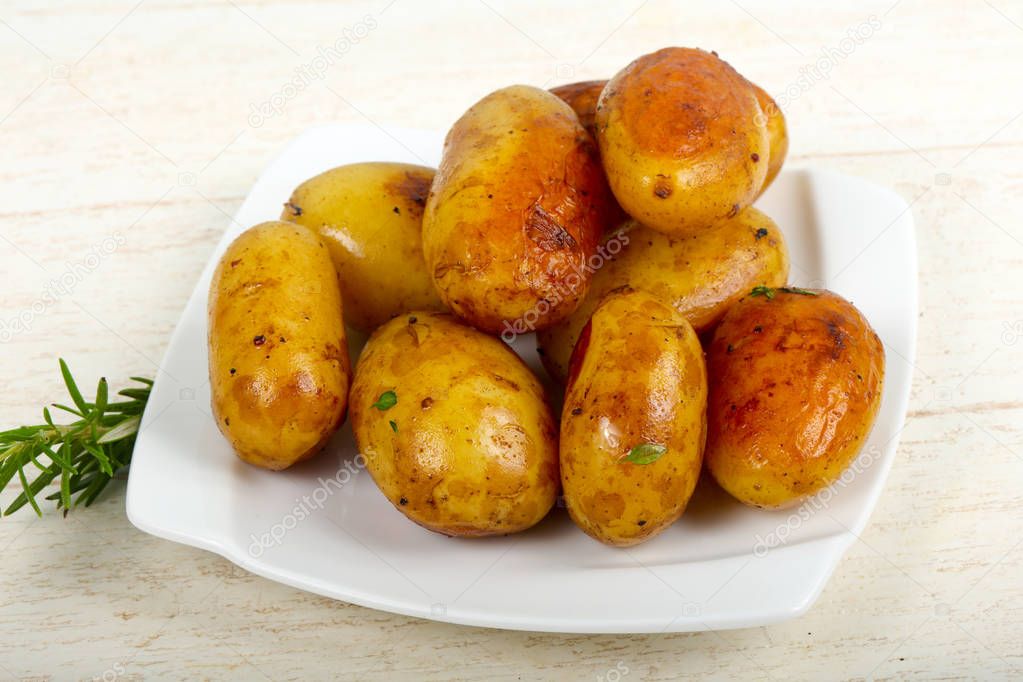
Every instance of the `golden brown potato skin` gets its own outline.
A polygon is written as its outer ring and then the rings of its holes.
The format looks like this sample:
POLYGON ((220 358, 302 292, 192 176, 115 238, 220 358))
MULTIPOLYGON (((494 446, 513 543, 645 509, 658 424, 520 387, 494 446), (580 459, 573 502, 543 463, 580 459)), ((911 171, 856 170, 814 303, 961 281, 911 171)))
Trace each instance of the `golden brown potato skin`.
POLYGON ((608 292, 626 285, 645 291, 682 313, 700 335, 711 328, 721 319, 727 309, 756 286, 780 286, 786 283, 789 270, 787 251, 781 231, 771 219, 756 208, 750 207, 715 228, 685 236, 670 236, 633 222, 610 234, 598 251, 613 257, 594 273, 588 294, 578 308, 562 322, 538 333, 537 337, 544 366, 554 379, 564 381, 570 356, 581 331, 598 303, 608 292))
POLYGON ((682 514, 699 478, 706 435, 707 376, 699 337, 681 314, 642 292, 625 290, 609 295, 592 316, 575 351, 561 420, 560 457, 564 496, 571 518, 589 535, 609 545, 624 546, 637 544, 664 530, 682 514), (665 445, 666 451, 655 461, 643 465, 625 459, 634 448, 643 444, 665 445))
POLYGON ((423 245, 427 263, 442 300, 461 317, 481 330, 499 334, 517 326, 516 334, 550 325, 570 314, 585 293, 590 276, 584 265, 594 253, 609 216, 609 193, 595 147, 570 107, 549 92, 528 86, 510 86, 486 96, 465 113, 447 134, 443 157, 428 200, 423 225, 423 245))
POLYGON ((776 290, 774 297, 748 296, 731 308, 715 332, 707 357, 710 388, 706 461, 708 470, 726 491, 750 506, 773 508, 792 504, 834 482, 854 459, 873 425, 881 398, 884 370, 883 344, 859 311, 846 300, 829 291, 817 290, 814 296, 776 290))
POLYGON ((339 275, 346 322, 354 328, 368 333, 387 320, 410 310, 444 310, 443 305, 434 287, 423 257, 421 236, 423 212, 435 170, 410 164, 379 162, 346 165, 325 172, 302 183, 284 206, 281 219, 303 225, 315 231, 327 245, 339 275))
POLYGON ((667 48, 639 58, 608 81, 600 97, 596 114, 597 136, 608 181, 617 200, 629 215, 647 226, 673 235, 705 229, 739 212, 755 200, 766 178, 769 147, 767 130, 757 99, 747 81, 726 63, 711 53, 689 48, 667 48))
MULTIPOLYGON (((607 80, 593 80, 567 84, 550 89, 550 92, 565 101, 575 112, 581 123, 595 141, 596 137, 595 117, 598 100, 607 80)), ((607 197, 609 205, 607 227, 617 226, 630 218, 609 191, 607 197)))
POLYGON ((576 82, 551 88, 550 92, 566 102, 575 112, 584 128, 595 138, 595 117, 597 105, 600 95, 607 82, 607 79, 576 82))
POLYGON ((209 371, 213 410, 218 426, 242 460, 267 469, 281 470, 318 453, 343 420, 348 398, 349 366, 339 285, 327 248, 309 229, 285 222, 266 222, 247 230, 228 247, 212 277, 208 307, 209 371))
POLYGON ((513 533, 538 523, 555 503, 558 485, 557 440, 556 426, 540 382, 523 362, 502 341, 456 322, 450 314, 415 312, 384 324, 371 336, 357 364, 351 395, 351 418, 356 441, 373 478, 386 497, 411 520, 431 530, 449 535, 478 536, 513 533), (373 406, 386 391, 393 391, 398 402, 385 411, 373 406))
POLYGON ((788 152, 789 142, 786 120, 782 111, 773 98, 765 91, 754 83, 750 83, 758 100, 767 127, 769 142, 768 168, 766 177, 758 195, 763 193, 778 175, 783 165, 788 152))

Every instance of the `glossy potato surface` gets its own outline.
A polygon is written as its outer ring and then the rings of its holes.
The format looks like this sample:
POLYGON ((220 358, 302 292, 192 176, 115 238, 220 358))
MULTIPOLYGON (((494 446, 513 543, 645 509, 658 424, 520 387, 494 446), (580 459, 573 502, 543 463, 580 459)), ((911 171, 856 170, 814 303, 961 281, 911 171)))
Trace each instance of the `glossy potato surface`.
POLYGON ((552 88, 550 92, 566 102, 576 114, 580 122, 595 139, 595 117, 598 100, 607 80, 592 80, 566 84, 552 88))
POLYGON ((444 310, 427 270, 422 251, 422 216, 435 171, 430 168, 408 164, 380 162, 351 164, 329 170, 302 183, 284 206, 281 219, 303 225, 315 231, 327 245, 340 278, 346 322, 354 328, 368 333, 387 320, 410 310, 444 310))
POLYGON ((813 295, 775 291, 773 298, 748 296, 731 308, 716 330, 707 355, 709 382, 707 468, 724 489, 747 505, 772 508, 790 505, 834 482, 855 457, 871 429, 879 407, 884 375, 884 349, 877 335, 854 305, 832 292, 819 290, 813 295))
POLYGON ((510 533, 526 529, 540 521, 554 504, 558 489, 557 429, 541 384, 528 368, 502 341, 459 323, 449 314, 418 312, 387 322, 372 335, 358 361, 351 396, 351 418, 356 441, 371 475, 385 496, 413 522, 446 535, 477 536, 510 533))
MULTIPOLYGON (((574 111, 582 124, 590 134, 592 138, 596 141, 596 130, 595 121, 596 109, 599 97, 607 81, 603 80, 593 80, 567 84, 550 89, 550 92, 565 101, 574 111)), ((610 227, 614 227, 630 218, 620 206, 614 196, 609 191, 608 198, 610 206, 608 212, 609 218, 606 224, 610 227)))
POLYGON ((285 222, 266 222, 245 231, 227 249, 213 274, 208 303, 209 370, 213 412, 218 426, 242 460, 267 469, 281 470, 318 452, 342 422, 347 404, 349 381, 349 362, 338 279, 326 247, 308 228, 285 222))
POLYGON ((755 84, 750 83, 757 98, 766 123, 769 141, 769 150, 767 174, 759 193, 762 194, 778 175, 783 165, 788 152, 789 140, 786 120, 782 111, 773 98, 765 91, 755 84))
POLYGON ((522 332, 551 325, 572 312, 585 293, 590 278, 584 264, 593 255, 609 216, 609 192, 594 144, 570 107, 550 92, 527 86, 511 86, 490 94, 471 107, 455 124, 446 137, 443 157, 427 203, 423 227, 423 246, 427 264, 441 297, 451 310, 479 329, 493 333, 522 332))
POLYGON ((568 362, 579 335, 599 301, 610 291, 626 285, 645 291, 682 313, 699 334, 705 332, 720 320, 727 309, 756 286, 780 286, 786 283, 789 270, 787 251, 782 233, 772 219, 751 206, 715 228, 685 236, 670 236, 633 222, 610 234, 598 251, 610 256, 593 275, 589 292, 578 308, 565 320, 537 334, 543 364, 555 380, 563 381, 567 373, 568 362))
POLYGON ((748 82, 725 62, 711 53, 689 48, 666 48, 639 58, 608 81, 600 97, 596 115, 597 137, 606 174, 615 197, 629 215, 649 227, 671 234, 682 234, 704 229, 738 213, 757 198, 768 172, 769 144, 767 129, 757 98, 748 82))
POLYGON ((642 292, 626 291, 609 295, 593 315, 575 351, 561 421, 560 448, 561 474, 565 501, 572 519, 588 534, 606 544, 624 546, 637 544, 664 530, 682 514, 699 478, 706 433, 707 380, 702 349, 696 333, 680 313, 642 292), (645 463, 627 460, 631 453, 649 453, 652 445, 664 450, 655 460, 645 463))

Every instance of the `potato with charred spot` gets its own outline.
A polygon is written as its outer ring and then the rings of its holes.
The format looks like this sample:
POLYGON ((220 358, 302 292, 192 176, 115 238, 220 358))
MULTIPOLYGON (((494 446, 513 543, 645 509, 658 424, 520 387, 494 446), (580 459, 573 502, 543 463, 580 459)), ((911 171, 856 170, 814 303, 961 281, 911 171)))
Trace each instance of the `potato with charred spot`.
POLYGON ((457 536, 478 536, 513 533, 531 527, 543 518, 554 504, 558 486, 557 439, 556 424, 540 382, 518 356, 501 341, 455 321, 450 314, 416 312, 386 323, 371 336, 358 362, 351 394, 352 423, 356 441, 374 481, 392 504, 414 522, 440 533, 457 536))
POLYGON ((671 236, 632 222, 609 234, 597 252, 606 258, 593 275, 589 292, 578 308, 565 320, 538 333, 537 338, 544 366, 554 379, 563 381, 567 373, 569 359, 580 333, 599 302, 608 292, 626 285, 646 292, 683 314, 700 335, 712 328, 732 305, 756 286, 780 286, 786 283, 789 270, 787 251, 782 233, 773 220, 753 206, 717 227, 689 235, 671 236))
POLYGON ((549 92, 528 86, 513 86, 491 93, 473 106, 455 123, 446 138, 442 160, 427 203, 423 226, 423 244, 426 261, 441 298, 453 312, 479 329, 492 333, 521 332, 552 325, 572 312, 585 293, 590 275, 584 264, 593 255, 609 217, 609 192, 594 144, 570 107, 549 92))
POLYGON ((299 186, 285 205, 281 219, 303 225, 315 231, 327 245, 340 278, 346 322, 355 329, 368 333, 391 318, 414 309, 439 311, 444 309, 427 270, 422 251, 422 215, 435 171, 426 167, 400 163, 376 162, 354 164, 338 167, 311 178, 299 186))
POLYGON ((763 184, 760 190, 760 195, 771 185, 780 172, 786 158, 789 145, 789 140, 786 120, 782 111, 773 98, 765 91, 754 83, 750 83, 758 100, 768 132, 769 144, 769 153, 767 161, 767 173, 763 184))
POLYGON ((766 177, 770 149, 766 123, 754 91, 742 76, 712 53, 686 48, 666 48, 638 59, 609 80, 600 97, 596 115, 597 137, 606 174, 615 197, 625 211, 639 222, 668 234, 683 234, 709 228, 749 206, 758 195, 766 177))
POLYGON ((693 492, 700 473, 706 433, 707 376, 701 346, 695 331, 681 314, 643 292, 624 289, 608 296, 593 314, 574 351, 561 422, 560 447, 561 475, 565 500, 572 519, 588 534, 608 545, 631 546, 657 535, 681 516, 693 492))
POLYGON ((308 228, 285 222, 266 222, 245 231, 227 249, 214 272, 209 293, 208 312, 209 371, 213 413, 218 426, 242 460, 263 468, 279 470, 315 455, 342 423, 347 403, 350 374, 340 289, 327 247, 308 228))
POLYGON ((732 307, 716 330, 707 357, 710 382, 706 467, 723 489, 750 506, 773 508, 794 504, 837 480, 856 456, 873 425, 881 400, 885 362, 883 344, 859 311, 841 296, 822 290, 760 288, 732 307))

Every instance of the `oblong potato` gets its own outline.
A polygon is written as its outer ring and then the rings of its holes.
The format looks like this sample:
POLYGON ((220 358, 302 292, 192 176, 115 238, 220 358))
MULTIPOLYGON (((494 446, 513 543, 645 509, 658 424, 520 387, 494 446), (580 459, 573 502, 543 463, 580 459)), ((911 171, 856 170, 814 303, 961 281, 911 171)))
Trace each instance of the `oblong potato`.
POLYGON ((554 379, 563 381, 567 373, 569 358, 581 331, 601 299, 609 292, 625 285, 647 292, 682 313, 701 335, 718 322, 727 309, 756 286, 780 287, 787 281, 789 266, 786 246, 781 231, 769 217, 751 206, 715 228, 685 236, 670 236, 633 222, 610 234, 597 251, 608 256, 593 276, 588 294, 578 308, 565 320, 536 334, 544 366, 554 379))
POLYGON ((597 136, 607 177, 615 197, 628 214, 645 225, 672 235, 706 229, 749 206, 759 193, 766 177, 769 146, 767 129, 756 97, 748 82, 730 66, 712 53, 686 48, 666 48, 637 59, 611 79, 601 93, 596 115, 597 136))
POLYGON ((208 307, 209 372, 213 412, 218 426, 242 460, 267 469, 282 470, 317 453, 343 421, 347 402, 350 371, 338 278, 325 245, 308 228, 284 222, 266 222, 245 231, 228 248, 218 263, 211 283, 208 307))
POLYGON ((645 293, 627 290, 609 295, 592 315, 573 356, 561 422, 560 447, 561 475, 566 506, 573 520, 588 534, 606 544, 621 546, 637 544, 664 530, 682 514, 699 478, 706 435, 707 376, 700 342, 694 330, 681 314, 645 293))
POLYGON ((842 297, 825 290, 758 289, 731 308, 716 330, 707 355, 710 389, 708 408, 709 431, 706 456, 707 468, 723 489, 750 506, 774 508, 792 504, 834 482, 853 460, 873 425, 881 398, 884 370, 883 344, 859 311, 842 297))
POLYGON ((449 535, 476 536, 511 533, 525 529, 540 521, 555 503, 558 485, 557 443, 556 426, 540 382, 520 359, 502 341, 456 322, 450 314, 416 312, 382 325, 369 339, 357 364, 351 395, 351 417, 356 441, 372 476, 382 492, 407 517, 426 528, 449 535))
POLYGON ((767 173, 763 184, 758 194, 762 194, 772 183, 779 173, 783 165, 788 152, 789 140, 786 120, 782 111, 773 98, 765 91, 757 85, 751 82, 750 84, 758 100, 767 129, 769 141, 769 153, 767 161, 767 173))
POLYGON ((422 251, 422 215, 435 171, 431 168, 401 163, 376 162, 354 164, 338 167, 311 178, 296 188, 283 210, 281 219, 303 225, 315 231, 327 245, 339 275, 346 322, 355 329, 368 333, 387 320, 411 310, 444 310, 443 305, 428 273, 422 251))
POLYGON ((609 192, 594 144, 569 106, 549 92, 528 86, 510 86, 486 96, 467 111, 454 125, 446 137, 443 157, 428 200, 423 225, 423 246, 427 264, 443 301, 462 318, 483 331, 522 333, 553 324, 573 311, 585 293, 590 276, 584 264, 593 255, 609 216, 609 192))

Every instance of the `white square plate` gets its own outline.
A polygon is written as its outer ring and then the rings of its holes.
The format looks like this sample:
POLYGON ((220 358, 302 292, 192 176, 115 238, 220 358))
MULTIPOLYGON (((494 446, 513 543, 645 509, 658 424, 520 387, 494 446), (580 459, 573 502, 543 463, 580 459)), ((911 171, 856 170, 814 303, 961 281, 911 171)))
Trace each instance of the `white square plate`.
MULTIPOLYGON (((202 274, 171 340, 136 445, 127 492, 127 513, 133 525, 155 535, 215 552, 251 572, 308 591, 376 609, 461 624, 541 631, 617 633, 689 631, 757 626, 799 615, 811 606, 843 554, 866 525, 893 460, 908 401, 917 322, 916 253, 910 209, 895 193, 860 180, 819 169, 786 170, 758 204, 779 224, 788 239, 795 285, 827 286, 853 301, 866 315, 886 345, 887 374, 879 417, 861 456, 840 482, 797 509, 769 513, 745 508, 705 479, 682 519, 650 542, 627 550, 604 547, 575 528, 563 509, 555 509, 538 527, 510 537, 454 540, 417 527, 391 506, 359 466, 350 428, 345 427, 322 456, 282 473, 264 472, 236 459, 210 414, 206 338, 206 299, 213 266, 231 240, 245 228, 278 216, 292 189, 307 178, 341 164, 377 159, 437 164, 443 137, 441 133, 349 126, 316 127, 299 137, 259 178, 202 274)), ((524 337, 514 347, 540 373, 532 337, 524 337)))

